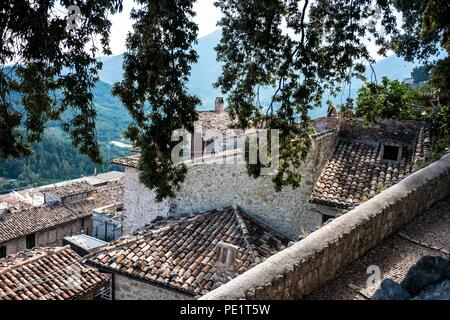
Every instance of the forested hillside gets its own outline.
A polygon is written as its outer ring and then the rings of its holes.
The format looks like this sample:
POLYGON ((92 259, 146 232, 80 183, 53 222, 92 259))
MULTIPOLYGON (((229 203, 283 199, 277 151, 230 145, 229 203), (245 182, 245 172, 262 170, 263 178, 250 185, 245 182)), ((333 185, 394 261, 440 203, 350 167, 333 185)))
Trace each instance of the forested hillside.
MULTIPOLYGON (((93 90, 95 104, 97 108, 97 133, 101 146, 104 163, 102 166, 96 166, 85 156, 80 155, 61 128, 61 122, 49 122, 43 141, 33 144, 34 156, 18 159, 8 159, 0 164, 0 178, 6 178, 0 180, 0 193, 12 190, 42 185, 94 174, 94 167, 99 173, 114 170, 122 170, 119 166, 110 165, 109 161, 113 158, 127 154, 126 150, 109 144, 110 141, 122 139, 121 134, 130 120, 128 113, 118 100, 111 95, 111 85, 104 82, 99 81, 93 90)), ((20 97, 14 96, 17 108, 20 108, 20 97)))

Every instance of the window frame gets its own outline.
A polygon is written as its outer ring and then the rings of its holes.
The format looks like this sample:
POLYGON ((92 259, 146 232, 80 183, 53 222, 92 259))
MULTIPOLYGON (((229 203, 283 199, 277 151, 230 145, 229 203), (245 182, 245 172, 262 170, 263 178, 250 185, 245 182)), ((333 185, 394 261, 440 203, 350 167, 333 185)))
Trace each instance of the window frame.
POLYGON ((26 249, 32 249, 36 247, 36 234, 35 233, 27 235, 25 240, 26 242, 26 249), (32 247, 31 245, 32 243, 32 247))
POLYGON ((7 249, 6 245, 0 245, 0 258, 3 258, 7 257, 7 249))

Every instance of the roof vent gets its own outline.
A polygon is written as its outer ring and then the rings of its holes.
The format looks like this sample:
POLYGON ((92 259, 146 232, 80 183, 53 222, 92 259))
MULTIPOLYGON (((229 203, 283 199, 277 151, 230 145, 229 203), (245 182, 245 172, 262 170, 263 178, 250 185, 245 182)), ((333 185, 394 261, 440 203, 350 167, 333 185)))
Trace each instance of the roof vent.
POLYGON ((236 276, 238 271, 238 259, 239 247, 232 244, 223 242, 219 242, 217 245, 217 258, 216 267, 217 271, 216 276, 218 281, 223 282, 227 282, 236 276))

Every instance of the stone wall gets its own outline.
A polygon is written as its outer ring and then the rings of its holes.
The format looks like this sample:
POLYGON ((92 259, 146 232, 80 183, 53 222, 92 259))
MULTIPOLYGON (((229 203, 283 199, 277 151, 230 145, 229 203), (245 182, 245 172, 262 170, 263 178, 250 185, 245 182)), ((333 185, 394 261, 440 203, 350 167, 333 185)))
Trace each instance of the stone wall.
POLYGON ((116 274, 115 273, 113 277, 114 285, 114 299, 117 300, 182 300, 193 299, 192 297, 173 291, 159 287, 116 274))
MULTIPOLYGON (((62 246, 63 238, 77 234, 81 232, 83 225, 82 219, 81 219, 64 224, 60 225, 54 228, 45 230, 39 231, 35 233, 35 239, 36 247, 47 247, 62 246)), ((8 255, 22 251, 26 249, 26 237, 24 236, 0 244, 0 246, 6 246, 7 255, 8 255)), ((92 235, 92 221, 91 216, 84 218, 84 230, 88 235, 92 235)))
POLYGON ((149 223, 158 216, 166 217, 168 213, 169 207, 167 201, 159 203, 155 201, 155 195, 153 191, 147 188, 139 182, 139 170, 125 166, 124 204, 125 212, 123 222, 123 234, 130 234, 149 223))
POLYGON ((138 173, 136 169, 126 168, 125 191, 125 204, 124 233, 129 233, 147 224, 157 216, 179 216, 183 214, 210 210, 232 205, 238 205, 247 213, 263 223, 295 240, 302 230, 312 230, 322 223, 322 216, 313 209, 316 205, 308 203, 315 182, 324 166, 333 153, 337 142, 337 131, 323 133, 314 139, 313 147, 302 171, 304 175, 301 187, 294 189, 286 187, 280 192, 276 192, 270 176, 266 176, 255 179, 247 175, 245 164, 231 164, 203 163, 189 165, 187 176, 176 197, 169 202, 155 203, 153 192, 139 183, 138 173))
POLYGON ((272 256, 264 262, 260 264, 215 290, 205 295, 200 299, 293 299, 300 298, 331 279, 346 266, 360 257, 369 250, 417 216, 424 212, 434 204, 450 195, 450 153, 441 159, 420 170, 351 211, 328 224, 292 246, 272 256))
POLYGON ((372 125, 368 126, 365 125, 363 119, 354 119, 350 120, 346 119, 341 119, 340 128, 340 138, 369 142, 371 141, 376 142, 390 142, 394 141, 407 146, 413 146, 416 139, 418 129, 426 124, 420 121, 388 119, 384 119, 372 125))

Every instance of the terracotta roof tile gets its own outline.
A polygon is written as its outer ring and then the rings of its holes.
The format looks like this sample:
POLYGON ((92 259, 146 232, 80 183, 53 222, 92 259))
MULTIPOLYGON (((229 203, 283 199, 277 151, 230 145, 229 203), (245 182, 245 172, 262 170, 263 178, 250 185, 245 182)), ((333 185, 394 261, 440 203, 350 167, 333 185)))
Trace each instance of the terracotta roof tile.
POLYGON ((336 207, 344 209, 349 209, 362 203, 387 188, 395 184, 413 172, 418 163, 425 161, 431 149, 431 134, 429 129, 421 128, 418 134, 413 157, 410 150, 406 148, 403 149, 402 157, 400 161, 388 162, 382 160, 380 152, 381 148, 381 144, 368 144, 352 141, 340 141, 338 144, 332 157, 327 163, 316 183, 313 190, 310 201, 313 203, 336 207))
POLYGON ((31 207, 19 210, 13 210, 8 213, 4 214, 0 221, 0 243, 43 230, 88 216, 92 215, 92 210, 101 207, 114 203, 119 203, 123 202, 123 184, 120 180, 116 182, 111 182, 104 186, 96 188, 93 197, 78 201, 62 203, 45 204, 37 207, 31 207))
POLYGON ((52 187, 50 188, 40 189, 39 192, 44 193, 53 193, 57 194, 61 198, 65 197, 79 194, 83 193, 87 193, 95 191, 96 189, 95 187, 84 181, 80 181, 82 182, 77 182, 61 186, 52 187))
POLYGON ((32 250, 21 252, 0 260, 0 300, 58 300, 77 299, 97 289, 108 282, 109 278, 98 271, 81 264, 79 260, 83 259, 67 246, 58 248, 36 248, 32 250))
POLYGON ((92 265, 139 278, 185 292, 194 296, 206 293, 216 284, 215 274, 216 270, 216 245, 220 242, 226 242, 239 247, 239 273, 246 271, 264 259, 287 246, 289 240, 248 217, 245 213, 229 208, 225 208, 176 219, 167 219, 149 226, 139 235, 125 237, 91 255, 88 260, 92 265))

